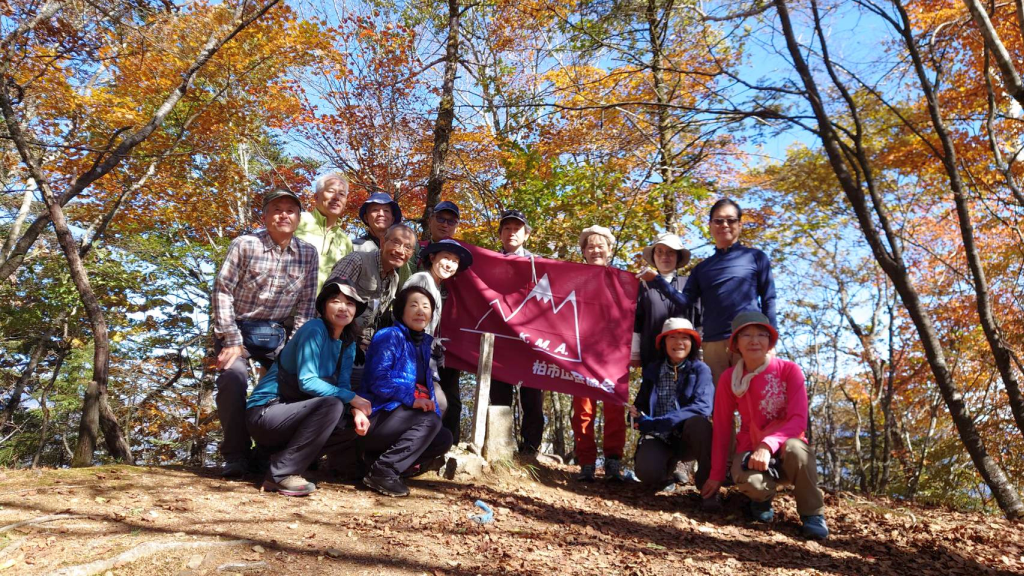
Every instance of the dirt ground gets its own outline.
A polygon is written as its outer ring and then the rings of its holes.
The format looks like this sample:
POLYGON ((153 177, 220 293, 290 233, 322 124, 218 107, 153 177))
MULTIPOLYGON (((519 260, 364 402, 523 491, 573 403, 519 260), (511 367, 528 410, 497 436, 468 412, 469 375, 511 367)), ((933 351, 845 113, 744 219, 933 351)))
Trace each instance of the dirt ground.
POLYGON ((846 494, 827 495, 828 519, 834 535, 825 543, 802 540, 792 497, 786 494, 776 500, 777 519, 769 526, 748 524, 741 511, 742 497, 732 492, 721 516, 699 512, 699 497, 691 487, 667 494, 601 481, 589 485, 574 482, 570 467, 544 466, 506 467, 475 483, 446 481, 431 474, 411 481, 412 497, 392 500, 355 486, 322 482, 313 496, 295 499, 258 491, 255 481, 223 481, 211 470, 117 466, 76 470, 0 471, 0 575, 95 574, 126 576, 245 574, 372 574, 449 575, 540 574, 577 575, 744 574, 937 575, 1024 574, 1024 526, 991 516, 918 508, 846 494), (494 522, 482 526, 469 519, 479 498, 495 509, 494 522))

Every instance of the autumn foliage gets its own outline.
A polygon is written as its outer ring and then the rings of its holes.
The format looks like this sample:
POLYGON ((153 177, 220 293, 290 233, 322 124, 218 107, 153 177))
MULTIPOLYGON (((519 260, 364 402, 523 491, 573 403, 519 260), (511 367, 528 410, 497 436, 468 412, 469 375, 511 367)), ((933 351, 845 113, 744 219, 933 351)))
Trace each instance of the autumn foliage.
MULTIPOLYGON (((936 381, 934 349, 942 352, 956 394, 991 459, 1017 491, 1024 471, 1024 434, 1013 412, 1010 382, 979 319, 979 286, 958 208, 967 207, 991 311, 1015 377, 1021 379, 1024 349, 1021 157, 1024 115, 964 3, 952 0, 899 3, 729 3, 530 0, 461 5, 453 124, 444 169, 443 197, 462 206, 461 239, 494 248, 499 211, 520 208, 534 224, 531 250, 557 259, 578 260, 577 234, 594 223, 610 227, 618 238, 614 264, 636 270, 641 248, 666 229, 680 232, 698 260, 709 255, 705 210, 719 196, 736 196, 746 209, 743 240, 772 254, 782 305, 782 355, 800 362, 807 374, 812 405, 811 434, 828 487, 990 510, 997 504, 936 381), (841 155, 859 167, 846 184, 870 187, 875 212, 861 219, 842 184, 816 113, 830 118, 841 155), (867 241, 868 224, 882 228, 920 302, 919 314, 867 241), (802 76, 783 37, 779 6, 788 8, 810 64, 802 76), (936 98, 931 104, 909 54, 899 8, 903 9, 936 98), (957 205, 935 108, 955 148, 963 202, 957 205), (808 80, 823 85, 820 111, 809 97, 808 80), (921 334, 922 316, 935 328, 932 348, 921 334)), ((408 219, 419 219, 426 206, 450 14, 442 3, 298 3, 273 5, 211 54, 162 121, 110 170, 62 203, 110 330, 109 406, 139 462, 210 464, 219 432, 212 401, 214 375, 207 356, 211 278, 230 239, 258 227, 257 198, 271 186, 302 192, 312 209, 311 180, 326 169, 342 169, 353 177, 345 223, 352 235, 361 233, 355 210, 368 194, 382 190, 398 198, 408 219)), ((45 2, 21 0, 0 4, 4 83, 32 154, 58 198, 159 111, 209 37, 234 22, 229 3, 139 3, 130 9, 105 1, 85 10, 63 5, 55 15, 35 21, 45 2)), ((38 184, 6 124, 0 127, 0 266, 0 383, 3 401, 0 462, 8 466, 69 465, 95 349, 94 329, 53 232, 38 184)), ((990 5, 992 23, 1014 62, 1024 55, 1024 40, 1012 4, 990 5)), ((563 401, 550 401, 548 444, 571 457, 572 442, 563 401)))

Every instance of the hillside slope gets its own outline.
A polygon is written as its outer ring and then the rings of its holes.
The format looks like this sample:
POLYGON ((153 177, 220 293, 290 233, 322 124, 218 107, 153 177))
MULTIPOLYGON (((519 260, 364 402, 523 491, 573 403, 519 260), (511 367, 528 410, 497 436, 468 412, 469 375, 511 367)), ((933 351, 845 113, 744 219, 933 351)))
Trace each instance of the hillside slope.
POLYGON ((642 489, 606 483, 580 484, 573 481, 568 466, 505 470, 474 485, 442 480, 432 475, 412 481, 413 497, 390 500, 358 487, 324 482, 313 496, 298 500, 258 492, 253 482, 221 480, 205 469, 116 467, 73 470, 0 471, 0 574, 194 575, 235 573, 264 574, 426 574, 431 575, 542 574, 577 575, 744 574, 937 575, 1024 574, 1024 527, 996 517, 903 506, 890 510, 890 502, 844 494, 827 496, 828 516, 834 537, 824 543, 808 542, 798 536, 798 521, 791 495, 777 499, 777 520, 770 526, 750 525, 741 517, 741 496, 731 493, 722 516, 703 515, 693 489, 655 495, 642 489), (495 509, 494 522, 481 526, 468 519, 478 498, 495 509))

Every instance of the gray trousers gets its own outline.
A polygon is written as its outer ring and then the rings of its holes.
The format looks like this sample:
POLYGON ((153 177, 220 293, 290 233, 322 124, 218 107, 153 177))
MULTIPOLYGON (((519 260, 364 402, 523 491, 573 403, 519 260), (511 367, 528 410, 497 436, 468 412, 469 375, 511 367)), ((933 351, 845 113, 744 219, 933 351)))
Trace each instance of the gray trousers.
POLYGON ((345 404, 337 397, 316 397, 307 400, 285 404, 279 403, 254 407, 246 410, 245 417, 248 431, 260 446, 270 452, 270 476, 276 482, 287 476, 303 474, 311 463, 325 453, 333 461, 349 459, 354 461, 356 433, 350 417, 346 413, 345 404))
POLYGON ((399 476, 417 464, 428 461, 447 452, 452 445, 452 435, 447 429, 443 428, 441 418, 433 411, 426 412, 404 406, 400 406, 390 411, 379 410, 370 416, 371 425, 368 434, 360 440, 368 462, 372 460, 370 474, 392 477, 399 476))
POLYGON ((635 456, 635 473, 642 483, 662 487, 673 480, 673 473, 678 462, 697 461, 698 468, 694 477, 695 485, 698 489, 702 488, 710 473, 711 457, 712 425, 708 418, 701 416, 692 416, 675 429, 668 442, 658 437, 644 435, 637 449, 635 456))
MULTIPOLYGON (((246 410, 245 406, 248 389, 248 366, 249 352, 243 347, 243 354, 217 376, 215 400, 223 434, 223 441, 220 447, 221 454, 225 461, 233 461, 248 460, 252 442, 246 427, 246 410)), ((223 343, 218 337, 214 343, 214 354, 218 355, 223 347, 223 343)), ((266 368, 270 365, 260 361, 266 368)))

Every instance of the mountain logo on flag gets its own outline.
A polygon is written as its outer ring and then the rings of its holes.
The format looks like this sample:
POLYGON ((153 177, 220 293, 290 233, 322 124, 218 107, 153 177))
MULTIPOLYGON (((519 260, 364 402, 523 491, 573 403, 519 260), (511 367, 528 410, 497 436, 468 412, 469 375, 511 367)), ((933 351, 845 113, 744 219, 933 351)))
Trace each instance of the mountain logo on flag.
POLYGON ((534 349, 559 359, 572 362, 582 362, 582 357, 579 332, 579 322, 575 291, 571 292, 562 302, 556 305, 548 276, 546 273, 513 312, 507 314, 499 298, 490 301, 488 309, 472 329, 462 327, 462 331, 478 333, 492 333, 497 337, 523 341, 534 349), (534 336, 528 330, 551 335, 562 335, 568 332, 565 328, 570 320, 572 328, 572 336, 570 341, 558 341, 561 337, 534 336), (520 317, 520 322, 515 322, 516 317, 520 317), (567 317, 571 310, 571 318, 567 317))

